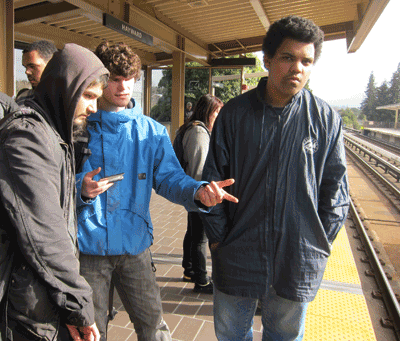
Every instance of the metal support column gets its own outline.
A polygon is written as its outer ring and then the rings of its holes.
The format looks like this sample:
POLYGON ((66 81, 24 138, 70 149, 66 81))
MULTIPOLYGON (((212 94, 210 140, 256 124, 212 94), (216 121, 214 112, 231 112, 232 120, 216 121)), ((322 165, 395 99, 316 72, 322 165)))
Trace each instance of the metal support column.
POLYGON ((14 9, 13 0, 0 0, 0 91, 9 95, 10 96, 14 96, 14 9))
POLYGON ((173 58, 172 77, 172 90, 171 113, 171 122, 170 135, 172 141, 175 137, 176 131, 184 122, 184 103, 185 81, 185 56, 183 52, 177 51, 172 53, 173 58))
POLYGON ((212 80, 212 68, 210 67, 208 68, 209 72, 209 94, 213 95, 214 97, 215 95, 215 93, 212 80))
POLYGON ((242 95, 244 93, 245 77, 244 71, 244 67, 242 65, 241 70, 241 82, 240 89, 242 95))
POLYGON ((151 104, 151 94, 152 74, 152 69, 146 66, 144 66, 144 87, 143 91, 144 93, 143 112, 146 116, 150 116, 151 104))

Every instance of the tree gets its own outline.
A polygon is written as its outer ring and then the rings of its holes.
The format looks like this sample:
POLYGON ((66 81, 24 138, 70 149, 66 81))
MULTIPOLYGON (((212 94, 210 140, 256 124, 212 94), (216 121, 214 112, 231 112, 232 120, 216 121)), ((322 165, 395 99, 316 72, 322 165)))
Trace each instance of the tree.
POLYGON ((389 103, 387 104, 396 104, 400 102, 400 63, 399 63, 396 71, 393 73, 392 78, 390 82, 389 97, 389 103))
MULTIPOLYGON (((388 82, 384 81, 381 86, 377 88, 376 95, 376 104, 375 102, 376 107, 391 104, 390 101, 389 87, 388 82)), ((373 118, 374 121, 385 122, 393 122, 394 120, 394 112, 390 110, 382 109, 380 110, 375 110, 375 112, 373 118)))
POLYGON ((375 84, 375 78, 373 72, 371 72, 369 80, 366 91, 365 92, 365 97, 361 104, 361 114, 366 116, 365 117, 369 120, 373 120, 376 110, 377 92, 375 84))
POLYGON ((340 116, 341 115, 343 122, 344 125, 348 127, 351 127, 355 129, 360 129, 360 125, 358 122, 356 114, 354 113, 352 109, 348 108, 344 109, 340 109, 339 111, 340 116))
MULTIPOLYGON (((207 94, 209 91, 208 83, 209 79, 209 72, 207 68, 195 67, 199 64, 191 62, 186 64, 185 79, 185 103, 192 102, 194 106, 197 101, 203 94, 207 94)), ((167 122, 171 120, 172 75, 172 69, 163 70, 163 76, 159 83, 157 92, 160 98, 156 105, 153 106, 150 113, 151 117, 161 122, 167 122)), ((239 79, 230 80, 218 82, 215 87, 215 95, 225 103, 234 97, 240 94, 240 86, 241 82, 239 77, 239 79)), ((240 69, 222 69, 212 69, 212 76, 235 75, 240 75, 240 69)), ((260 60, 256 59, 256 67, 244 67, 244 73, 251 73, 263 71, 260 60)), ((248 86, 253 86, 257 84, 260 78, 250 78, 245 80, 248 86)), ((247 54, 246 57, 256 58, 253 54, 247 54)), ((231 58, 236 58, 239 56, 235 56, 231 58)))

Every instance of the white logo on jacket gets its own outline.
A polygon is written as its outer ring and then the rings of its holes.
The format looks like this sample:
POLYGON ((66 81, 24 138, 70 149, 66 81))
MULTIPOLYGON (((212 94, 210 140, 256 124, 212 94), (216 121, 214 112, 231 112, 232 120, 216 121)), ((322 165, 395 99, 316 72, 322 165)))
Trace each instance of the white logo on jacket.
POLYGON ((307 153, 311 154, 315 153, 318 149, 319 145, 318 146, 318 142, 315 138, 309 137, 308 137, 303 140, 303 147, 307 153))

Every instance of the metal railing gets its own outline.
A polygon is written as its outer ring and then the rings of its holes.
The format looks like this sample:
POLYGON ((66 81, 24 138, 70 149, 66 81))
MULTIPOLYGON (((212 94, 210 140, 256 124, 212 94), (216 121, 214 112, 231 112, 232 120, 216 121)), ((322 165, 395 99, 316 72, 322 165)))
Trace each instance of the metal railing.
POLYGON ((385 171, 385 173, 392 175, 399 183, 400 179, 400 169, 397 167, 391 164, 385 160, 364 147, 355 141, 347 137, 344 137, 345 142, 347 142, 350 146, 354 147, 356 151, 358 150, 360 154, 364 153, 364 157, 367 156, 369 157, 369 161, 373 161, 375 162, 375 166, 381 168, 385 171))

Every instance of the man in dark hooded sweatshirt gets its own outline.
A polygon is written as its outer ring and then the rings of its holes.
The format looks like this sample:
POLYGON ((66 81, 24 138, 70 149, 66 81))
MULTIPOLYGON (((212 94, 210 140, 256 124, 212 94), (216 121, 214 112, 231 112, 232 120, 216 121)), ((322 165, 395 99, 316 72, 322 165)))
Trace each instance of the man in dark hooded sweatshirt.
MULTIPOLYGON (((0 192, 2 221, 0 225, 0 260, 9 260, 0 264, 9 274, 8 288, 1 297, 1 325, 0 339, 17 340, 99 340, 99 334, 95 324, 91 288, 79 273, 75 204, 75 187, 73 137, 80 128, 85 125, 86 117, 97 111, 97 102, 108 79, 108 71, 92 52, 76 44, 67 44, 61 51, 56 52, 46 67, 32 99, 25 102, 26 106, 7 115, 1 124, 0 137, 0 192)), ((7 287, 7 283, 0 283, 0 289, 7 287)))

